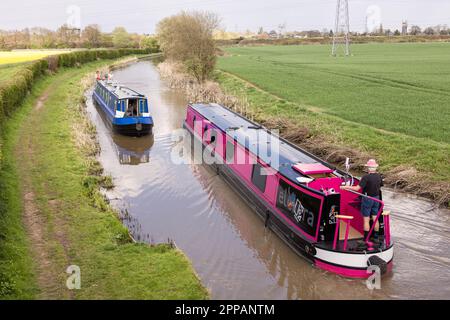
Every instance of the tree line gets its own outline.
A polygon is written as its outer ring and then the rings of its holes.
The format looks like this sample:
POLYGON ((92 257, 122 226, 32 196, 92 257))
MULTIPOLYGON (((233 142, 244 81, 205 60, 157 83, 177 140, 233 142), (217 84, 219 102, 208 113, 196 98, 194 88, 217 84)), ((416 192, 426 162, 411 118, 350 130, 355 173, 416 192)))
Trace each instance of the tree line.
POLYGON ((154 50, 159 45, 153 36, 130 33, 123 27, 116 27, 111 33, 102 32, 100 26, 93 24, 87 26, 83 29, 72 28, 67 25, 61 25, 56 31, 39 27, 10 31, 0 30, 0 50, 23 49, 40 49, 63 48, 134 48, 154 50))
MULTIPOLYGON (((353 36, 409 36, 446 36, 450 35, 450 28, 446 25, 439 25, 422 28, 416 24, 401 30, 385 28, 380 23, 380 26, 371 31, 360 32, 352 31, 349 33, 353 36)), ((253 38, 258 39, 263 39, 300 38, 333 37, 334 31, 329 29, 317 30, 291 31, 283 31, 284 29, 280 28, 279 32, 275 30, 265 31, 261 26, 256 34, 249 31, 239 36, 243 39, 253 38)), ((238 36, 234 37, 238 39, 238 36)), ((221 38, 225 39, 226 37, 221 38)))

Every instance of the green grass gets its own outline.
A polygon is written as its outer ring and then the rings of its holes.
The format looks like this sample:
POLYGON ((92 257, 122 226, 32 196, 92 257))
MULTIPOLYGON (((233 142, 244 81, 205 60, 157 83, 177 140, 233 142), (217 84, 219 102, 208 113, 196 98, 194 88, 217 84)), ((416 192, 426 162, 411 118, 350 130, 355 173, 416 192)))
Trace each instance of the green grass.
POLYGON ((233 73, 267 91, 289 101, 305 106, 312 106, 323 112, 350 121, 393 132, 403 133, 414 137, 427 138, 439 142, 450 143, 450 43, 430 43, 426 44, 378 44, 354 45, 352 49, 354 56, 347 58, 330 58, 330 47, 322 45, 312 46, 280 46, 238 47, 225 49, 233 56, 220 58, 218 65, 220 69, 233 73))
POLYGON ((206 299, 208 294, 201 284, 186 257, 179 251, 164 245, 152 247, 142 244, 130 243, 125 228, 99 194, 94 176, 89 176, 90 161, 75 144, 72 128, 73 121, 82 120, 77 107, 83 92, 80 83, 83 76, 106 63, 97 62, 87 64, 80 68, 66 69, 38 81, 24 105, 6 123, 2 130, 5 138, 3 148, 3 166, 0 172, 2 205, 0 215, 0 297, 7 298, 144 299, 206 299), (21 191, 24 187, 31 188, 35 194, 35 202, 41 216, 45 221, 44 236, 46 240, 45 251, 49 253, 51 276, 42 287, 39 283, 39 262, 33 259, 32 246, 22 224, 22 205, 21 191), (70 263, 81 267, 81 290, 70 292, 66 289, 65 282, 68 276, 65 271, 70 263), (46 91, 49 95, 43 107, 38 112, 32 108, 37 98, 46 91), (88 181, 95 181, 93 186, 88 181))
POLYGON ((245 97, 259 117, 280 117, 292 120, 301 126, 308 127, 314 135, 336 144, 351 147, 378 158, 384 172, 400 167, 414 167, 431 181, 448 184, 450 180, 450 91, 447 91, 450 84, 450 44, 378 44, 353 46, 354 57, 329 57, 329 46, 293 46, 233 47, 225 50, 232 55, 219 58, 219 68, 227 72, 217 72, 219 82, 226 91, 239 97, 245 97))
POLYGON ((22 109, 11 118, 3 128, 0 123, 0 133, 4 139, 4 143, 2 146, 2 152, 6 155, 2 159, 0 170, 0 217, 0 298, 5 298, 14 299, 18 298, 25 299, 31 299, 37 294, 38 290, 36 283, 35 275, 33 271, 33 261, 30 254, 27 236, 22 223, 22 213, 23 207, 20 195, 21 194, 18 176, 18 164, 13 156, 14 149, 18 139, 17 132, 20 126, 26 119, 26 114, 37 95, 45 84, 42 80, 33 92, 26 100, 22 109))

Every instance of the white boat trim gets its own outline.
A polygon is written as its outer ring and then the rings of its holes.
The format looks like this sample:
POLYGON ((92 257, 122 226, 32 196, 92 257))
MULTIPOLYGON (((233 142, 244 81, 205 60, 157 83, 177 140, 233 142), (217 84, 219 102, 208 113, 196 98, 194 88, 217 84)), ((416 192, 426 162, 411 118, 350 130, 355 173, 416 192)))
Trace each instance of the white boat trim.
POLYGON ((116 109, 116 112, 115 117, 118 118, 123 118, 125 113, 126 112, 117 111, 116 109))
POLYGON ((387 250, 382 252, 368 253, 366 254, 346 253, 326 250, 316 247, 316 253, 315 258, 322 260, 323 262, 330 263, 340 266, 346 267, 357 268, 367 268, 367 261, 370 257, 375 256, 379 257, 388 263, 392 260, 394 251, 392 247, 387 250))

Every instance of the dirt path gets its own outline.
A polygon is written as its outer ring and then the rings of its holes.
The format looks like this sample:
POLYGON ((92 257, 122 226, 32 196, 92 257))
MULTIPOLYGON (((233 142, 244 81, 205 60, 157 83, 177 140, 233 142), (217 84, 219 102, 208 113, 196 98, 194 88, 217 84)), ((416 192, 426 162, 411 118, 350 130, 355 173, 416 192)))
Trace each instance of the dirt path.
POLYGON ((34 134, 31 128, 38 128, 39 114, 43 109, 48 98, 55 90, 56 84, 52 83, 37 100, 26 122, 20 131, 15 151, 16 158, 21 164, 19 175, 22 188, 22 194, 24 206, 23 221, 29 240, 35 267, 36 277, 40 292, 37 298, 44 299, 51 299, 55 298, 69 299, 73 298, 72 292, 66 289, 64 284, 65 268, 60 268, 71 264, 68 256, 69 244, 64 231, 64 222, 57 216, 58 206, 57 200, 49 200, 47 210, 42 210, 42 203, 38 202, 36 188, 42 188, 46 191, 46 186, 36 186, 33 182, 33 175, 37 168, 37 161, 36 157, 37 153, 35 140, 40 138, 38 133, 34 134))

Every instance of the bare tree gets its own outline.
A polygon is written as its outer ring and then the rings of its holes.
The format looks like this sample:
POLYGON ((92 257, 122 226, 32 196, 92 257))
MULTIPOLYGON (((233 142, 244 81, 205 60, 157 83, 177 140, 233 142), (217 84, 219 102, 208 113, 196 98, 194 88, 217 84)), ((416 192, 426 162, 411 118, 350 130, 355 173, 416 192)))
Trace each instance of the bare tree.
POLYGON ((424 32, 426 35, 433 35, 435 34, 435 30, 431 27, 429 27, 425 29, 424 32))
POLYGON ((82 33, 82 37, 83 41, 85 47, 91 47, 95 48, 100 47, 101 43, 101 35, 102 37, 101 31, 99 26, 95 24, 93 24, 85 27, 82 33))
POLYGON ((60 27, 57 29, 58 45, 60 47, 67 47, 71 48, 76 47, 76 46, 79 41, 79 29, 77 29, 70 27, 66 24, 65 24, 60 27))
POLYGON ((414 24, 411 28, 410 34, 413 35, 420 35, 422 31, 420 27, 415 25, 414 24))
POLYGON ((188 12, 182 11, 181 13, 164 19, 159 22, 157 26, 157 36, 162 50, 167 58, 182 62, 188 71, 196 78, 198 82, 203 82, 210 76, 214 68, 216 61, 216 46, 213 37, 213 31, 219 27, 219 19, 216 14, 208 12, 188 12))

